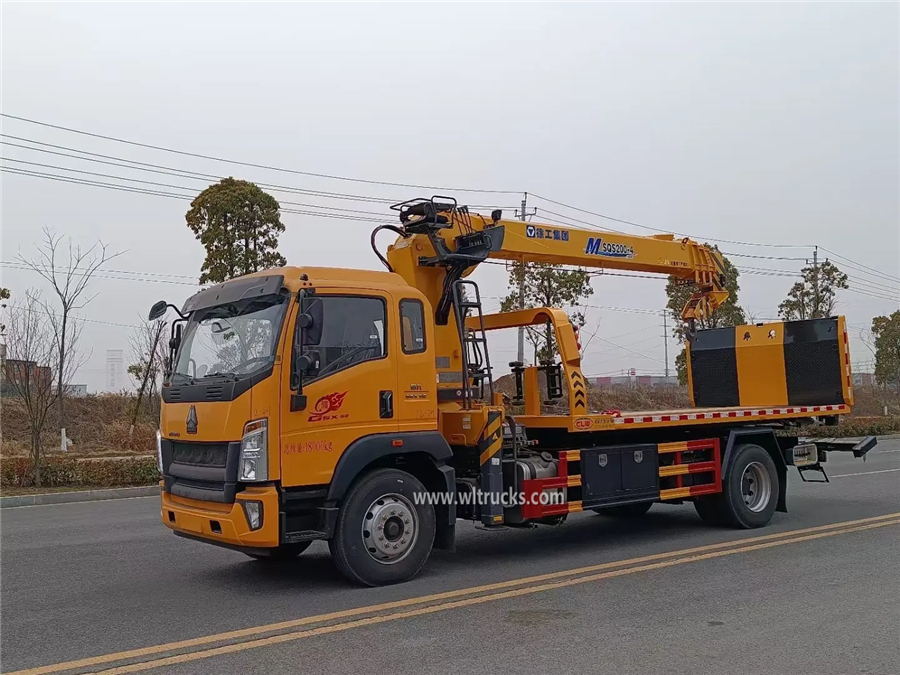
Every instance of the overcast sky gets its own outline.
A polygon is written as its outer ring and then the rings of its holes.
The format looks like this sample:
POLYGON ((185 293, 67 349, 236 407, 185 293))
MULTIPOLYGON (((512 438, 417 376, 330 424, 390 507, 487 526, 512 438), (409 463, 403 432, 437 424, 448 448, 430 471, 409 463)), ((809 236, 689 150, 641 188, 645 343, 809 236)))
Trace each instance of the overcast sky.
MULTIPOLYGON (((900 95, 897 3, 499 4, 18 4, 2 3, 2 113, 135 141, 264 165, 378 181, 486 190, 524 191, 651 227, 711 238, 798 248, 721 244, 722 250, 747 256, 810 257, 815 244, 843 256, 855 292, 841 292, 839 308, 853 327, 853 359, 862 371, 871 355, 858 337, 874 316, 896 310, 900 269, 900 95)), ((2 175, 2 260, 30 254, 45 224, 86 247, 98 239, 124 252, 92 286, 98 297, 81 314, 94 321, 134 325, 160 297, 180 304, 190 293, 205 252, 183 223, 188 200, 118 191, 6 173, 2 175)), ((592 305, 643 310, 626 312, 589 308, 584 369, 589 374, 616 374, 626 367, 659 374, 664 368, 661 317, 646 312, 664 307, 664 280, 609 278, 595 279, 592 305)), ((3 119, 3 134, 167 167, 307 189, 404 200, 430 191, 321 179, 180 156, 3 119)), ((379 268, 369 246, 370 223, 285 213, 280 249, 291 264, 379 268)), ((3 166, 186 194, 200 191, 209 181, 142 172, 4 145, 2 157, 117 176, 105 178, 6 161, 3 166), (125 182, 122 177, 174 185, 170 188, 125 182)), ((103 390, 106 349, 128 349, 129 327, 87 323, 83 343, 94 354, 75 380, 103 390)), ((765 272, 741 275, 740 303, 755 317, 771 318, 794 279, 765 272)), ((507 288, 502 266, 486 266, 477 275, 490 310, 507 288)), ((383 205, 274 192, 282 200, 380 212, 383 205)), ((803 260, 732 257, 740 268, 798 271, 803 260)), ((34 274, 4 265, 2 283, 17 294, 41 281, 34 274)), ((455 192, 460 202, 515 207, 522 196, 455 192)), ((491 341, 495 364, 514 358, 514 335, 491 341)), ((548 210, 601 224, 605 221, 529 197, 539 216, 548 210)), ((645 234, 635 227, 608 222, 607 227, 645 234)))

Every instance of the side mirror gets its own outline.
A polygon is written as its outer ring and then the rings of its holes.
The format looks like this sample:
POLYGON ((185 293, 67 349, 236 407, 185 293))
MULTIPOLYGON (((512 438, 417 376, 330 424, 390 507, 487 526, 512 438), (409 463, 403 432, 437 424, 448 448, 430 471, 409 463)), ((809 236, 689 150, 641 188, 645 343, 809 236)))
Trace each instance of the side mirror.
POLYGON ((148 320, 152 321, 161 318, 165 314, 168 307, 168 302, 162 300, 155 303, 151 308, 148 316, 148 320))
POLYGON ((318 353, 313 351, 307 352, 298 357, 296 361, 296 367, 300 373, 308 373, 312 368, 318 364, 318 353))
POLYGON ((298 328, 302 330, 303 336, 302 345, 318 345, 321 341, 323 325, 324 311, 324 305, 321 299, 316 297, 312 297, 305 300, 302 306, 302 313, 298 318, 298 328))
POLYGON ((175 326, 174 334, 170 337, 169 342, 169 346, 170 350, 174 353, 177 349, 180 344, 182 337, 182 326, 179 322, 175 326))

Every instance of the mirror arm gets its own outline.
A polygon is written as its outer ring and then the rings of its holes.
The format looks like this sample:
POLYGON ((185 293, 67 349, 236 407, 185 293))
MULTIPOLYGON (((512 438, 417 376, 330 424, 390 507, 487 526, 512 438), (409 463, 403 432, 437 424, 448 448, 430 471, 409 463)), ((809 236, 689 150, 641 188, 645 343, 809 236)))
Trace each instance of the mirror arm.
POLYGON ((182 320, 188 320, 189 316, 184 314, 174 305, 170 303, 167 303, 167 307, 173 309, 178 315, 182 320))

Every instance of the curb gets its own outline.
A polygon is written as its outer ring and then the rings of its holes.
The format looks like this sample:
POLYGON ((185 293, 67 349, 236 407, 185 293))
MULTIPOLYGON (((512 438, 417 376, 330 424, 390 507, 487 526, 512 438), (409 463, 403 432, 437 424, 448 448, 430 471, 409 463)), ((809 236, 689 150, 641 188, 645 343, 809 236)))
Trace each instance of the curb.
POLYGON ((118 488, 95 490, 51 493, 0 497, 0 509, 26 506, 69 503, 132 498, 137 497, 158 496, 160 489, 158 484, 153 486, 118 488))

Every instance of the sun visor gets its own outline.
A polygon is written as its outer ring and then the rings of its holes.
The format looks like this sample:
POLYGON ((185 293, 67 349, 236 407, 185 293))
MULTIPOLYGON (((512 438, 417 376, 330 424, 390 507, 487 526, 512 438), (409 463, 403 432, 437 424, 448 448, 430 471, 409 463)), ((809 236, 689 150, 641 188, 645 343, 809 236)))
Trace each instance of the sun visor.
POLYGON ((284 283, 284 276, 279 274, 247 277, 241 277, 204 289, 187 299, 182 310, 183 314, 223 304, 232 303, 251 298, 267 296, 279 293, 284 283))

